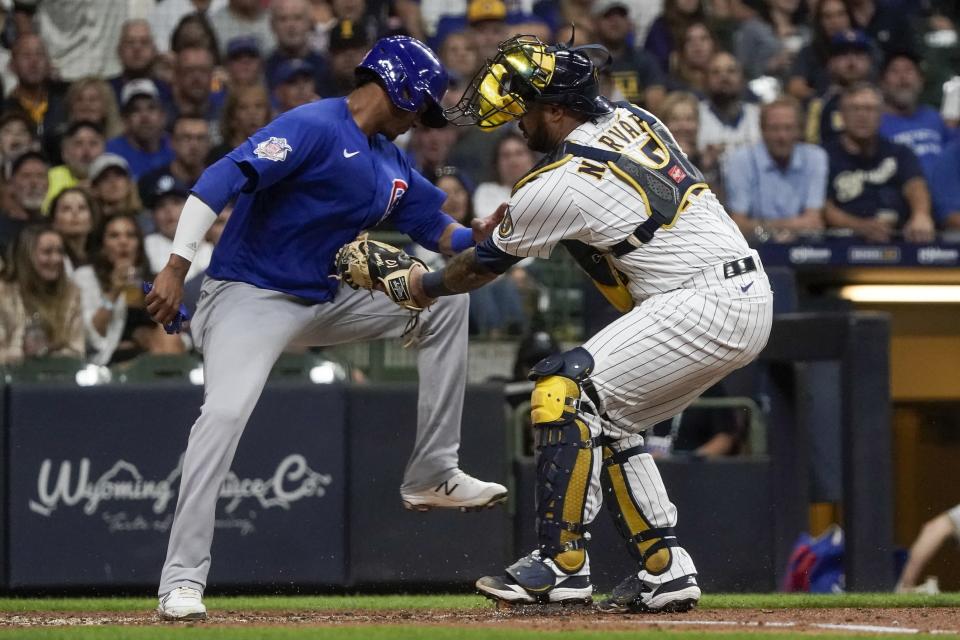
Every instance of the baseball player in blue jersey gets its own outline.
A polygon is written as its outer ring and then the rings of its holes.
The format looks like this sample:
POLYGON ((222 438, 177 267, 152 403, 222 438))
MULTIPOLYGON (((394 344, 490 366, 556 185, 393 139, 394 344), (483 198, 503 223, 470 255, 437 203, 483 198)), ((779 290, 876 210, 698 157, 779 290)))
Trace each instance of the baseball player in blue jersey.
MULTIPOLYGON (((399 36, 380 39, 357 68, 357 88, 346 97, 313 102, 283 114, 203 173, 183 209, 168 264, 157 276, 146 303, 153 319, 165 324, 176 318, 185 275, 202 237, 229 200, 237 198, 233 214, 214 253, 192 325, 194 339, 204 355, 205 399, 200 416, 192 428, 184 460, 180 491, 159 590, 159 614, 165 619, 201 619, 207 615, 202 596, 208 574, 218 492, 231 464, 239 439, 277 357, 289 345, 325 345, 400 336, 411 316, 385 297, 340 287, 333 268, 336 252, 363 231, 387 219, 426 248, 452 255, 487 238, 503 214, 494 214, 468 230, 440 210, 446 196, 410 167, 404 155, 391 141, 416 123, 434 127, 446 125, 440 104, 448 83, 446 71, 428 48, 415 39, 399 36)), ((467 353, 467 296, 457 296, 442 300, 420 319, 411 336, 419 349, 419 411, 416 441, 400 491, 407 508, 483 508, 504 501, 507 494, 504 486, 475 479, 458 469, 458 453, 467 353)))

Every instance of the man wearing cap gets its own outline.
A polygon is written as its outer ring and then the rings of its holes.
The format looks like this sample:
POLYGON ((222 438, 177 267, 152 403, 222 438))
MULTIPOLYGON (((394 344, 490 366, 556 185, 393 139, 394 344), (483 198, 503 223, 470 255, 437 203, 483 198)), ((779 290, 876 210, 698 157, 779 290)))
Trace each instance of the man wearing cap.
POLYGON ((134 80, 143 78, 150 79, 156 84, 162 104, 169 104, 172 99, 170 86, 154 76, 154 69, 158 56, 157 50, 150 25, 146 20, 134 19, 124 23, 117 51, 122 69, 120 74, 108 80, 115 93, 118 104, 122 103, 122 94, 124 85, 134 80))
POLYGON ((29 150, 16 157, 13 161, 7 183, 7 207, 0 212, 0 265, 5 257, 7 248, 11 245, 22 228, 41 219, 40 213, 48 188, 48 165, 44 156, 37 151, 29 150))
POLYGON ((329 54, 332 72, 336 87, 336 95, 345 95, 354 88, 355 82, 354 70, 359 64, 370 47, 365 31, 358 25, 349 20, 341 20, 334 25, 329 34, 329 54))
POLYGON ((271 50, 274 45, 274 37, 269 25, 269 18, 261 0, 229 0, 228 5, 210 15, 210 22, 217 36, 221 49, 221 57, 226 53, 226 44, 235 37, 247 35, 256 37, 262 50, 271 50))
POLYGON ((233 89, 261 84, 263 76, 263 60, 257 40, 251 36, 241 36, 231 40, 227 45, 225 67, 228 77, 228 86, 233 89))
MULTIPOLYGON (((386 220, 426 248, 449 255, 488 237, 502 218, 502 211, 465 228, 440 210, 446 195, 414 170, 392 141, 418 123, 435 127, 446 125, 440 105, 448 84, 447 74, 431 50, 411 37, 395 36, 379 40, 358 68, 357 88, 346 97, 315 101, 281 115, 204 172, 182 209, 169 258, 146 300, 153 319, 166 325, 175 319, 182 298, 184 280, 207 232, 229 201, 237 199, 232 217, 214 251, 191 330, 204 355, 205 399, 200 416, 192 428, 183 462, 179 496, 159 588, 159 614, 166 619, 200 619, 207 616, 202 597, 207 583, 219 493, 241 436, 276 359, 289 344, 316 346, 402 336, 411 317, 384 296, 339 286, 334 265, 336 252, 360 233, 386 220)), ((459 469, 458 453, 466 369, 468 298, 455 296, 443 300, 406 332, 419 350, 419 407, 416 442, 399 494, 408 509, 489 507, 506 500, 506 487, 474 478, 459 469)))
POLYGON ((831 83, 826 92, 822 96, 812 99, 808 107, 806 138, 808 142, 824 145, 838 137, 843 128, 843 123, 839 108, 840 96, 844 89, 856 83, 868 80, 873 76, 872 44, 867 36, 862 31, 849 29, 835 34, 831 41, 827 68, 831 83))
POLYGON ((665 95, 665 88, 662 74, 656 61, 650 54, 641 49, 635 49, 630 46, 632 25, 627 4, 621 0, 600 0, 594 4, 593 11, 596 37, 599 43, 606 47, 613 59, 608 71, 614 85, 628 101, 654 111, 665 95))
POLYGON ((87 180, 91 163, 105 151, 105 140, 103 132, 97 124, 87 121, 78 121, 71 124, 65 133, 61 141, 61 154, 64 164, 51 168, 48 175, 49 187, 44 205, 45 210, 54 197, 59 194, 62 190, 87 180))
POLYGON ((150 171, 139 178, 138 185, 140 196, 145 207, 152 210, 155 205, 155 195, 158 191, 160 183, 168 184, 174 182, 188 189, 194 185, 206 167, 206 159, 211 147, 209 124, 205 119, 192 116, 179 116, 174 122, 171 140, 174 158, 169 164, 150 171))
POLYGON ((314 69, 308 62, 298 59, 293 59, 282 62, 277 69, 275 78, 276 83, 272 91, 272 97, 277 116, 292 109, 318 99, 314 82, 314 69))
POLYGON ((126 159, 129 164, 134 179, 155 168, 168 164, 173 158, 173 151, 164 129, 166 115, 162 108, 156 84, 151 79, 142 78, 127 83, 122 90, 121 99, 121 111, 124 123, 124 133, 108 141, 106 147, 109 152, 118 154, 126 159))
POLYGON ((953 136, 937 109, 919 103, 924 84, 924 75, 920 65, 920 59, 911 51, 900 51, 887 56, 881 74, 881 88, 884 95, 885 111, 881 119, 880 136, 910 147, 920 161, 927 179, 931 178, 935 163, 953 136))
POLYGON ((311 8, 306 0, 275 0, 271 7, 271 19, 270 24, 276 39, 276 47, 267 58, 265 65, 266 75, 270 88, 274 89, 282 82, 281 78, 290 68, 283 65, 297 59, 307 63, 312 72, 316 92, 323 97, 335 96, 337 87, 332 77, 327 62, 323 56, 309 47, 309 40, 313 27, 311 8))
MULTIPOLYGON (((449 34, 469 28, 475 28, 486 22, 499 23, 503 32, 542 34, 548 38, 552 29, 533 13, 534 4, 552 5, 557 3, 536 3, 531 0, 430 0, 418 0, 417 4, 428 32, 433 33, 430 43, 437 50, 449 34)), ((479 28, 486 31, 485 47, 490 53, 481 55, 481 59, 495 54, 495 47, 486 41, 493 38, 493 32, 502 33, 491 24, 479 28)), ((403 3, 398 1, 398 14, 403 3)), ((409 27, 409 17, 403 21, 409 27)))

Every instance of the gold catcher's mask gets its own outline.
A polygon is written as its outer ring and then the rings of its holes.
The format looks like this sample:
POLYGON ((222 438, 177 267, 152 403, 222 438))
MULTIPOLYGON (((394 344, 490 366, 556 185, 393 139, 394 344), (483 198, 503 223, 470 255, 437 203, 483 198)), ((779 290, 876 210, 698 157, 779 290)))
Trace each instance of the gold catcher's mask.
POLYGON ((609 52, 595 44, 572 48, 567 45, 547 45, 534 35, 521 35, 508 39, 499 45, 497 55, 486 62, 472 80, 461 100, 453 107, 444 111, 449 122, 461 126, 477 125, 482 128, 491 129, 523 116, 533 101, 561 104, 589 115, 598 115, 612 111, 610 103, 599 95, 598 68, 610 60, 609 52), (601 53, 606 62, 596 63, 590 54, 593 50, 601 53))

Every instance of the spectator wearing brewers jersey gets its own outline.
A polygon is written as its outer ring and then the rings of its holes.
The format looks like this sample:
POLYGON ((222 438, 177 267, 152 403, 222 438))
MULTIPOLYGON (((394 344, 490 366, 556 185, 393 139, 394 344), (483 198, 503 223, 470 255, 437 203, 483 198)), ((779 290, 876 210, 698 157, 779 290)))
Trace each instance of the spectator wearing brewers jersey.
POLYGON ((935 162, 950 139, 951 134, 938 111, 930 106, 918 103, 925 83, 919 57, 908 51, 893 53, 885 61, 881 77, 881 85, 885 101, 885 111, 881 120, 880 135, 893 141, 910 147, 920 161, 926 177, 931 178, 935 162))
POLYGON ((707 69, 706 84, 707 98, 700 101, 699 119, 698 148, 702 151, 713 148, 721 151, 741 146, 754 144, 760 140, 759 115, 760 111, 758 105, 744 101, 745 85, 742 70, 740 65, 731 53, 721 52, 713 56, 707 69))
POLYGON ((845 90, 840 100, 840 111, 846 127, 838 140, 826 146, 830 162, 827 200, 825 212, 829 226, 847 228, 870 241, 889 242, 899 228, 910 242, 932 241, 934 233, 930 196, 919 161, 909 148, 884 139, 879 134, 882 100, 879 90, 871 84, 857 84, 845 90))
POLYGON ((629 17, 629 6, 622 0, 601 0, 594 4, 593 10, 596 40, 605 46, 613 57, 613 61, 607 70, 617 90, 629 101, 655 111, 665 94, 664 82, 657 62, 651 55, 640 49, 633 49, 630 45, 632 38, 632 23, 629 17))
POLYGON ((931 187, 937 219, 944 228, 951 229, 960 229, 960 140, 949 144, 937 160, 932 171, 931 187))
POLYGON ((762 241, 771 236, 779 240, 789 240, 798 232, 816 231, 823 227, 823 213, 828 167, 827 154, 823 149, 800 141, 802 113, 799 103, 787 96, 761 107, 760 122, 763 141, 755 145, 735 149, 724 158, 722 169, 728 211, 746 237, 762 241))

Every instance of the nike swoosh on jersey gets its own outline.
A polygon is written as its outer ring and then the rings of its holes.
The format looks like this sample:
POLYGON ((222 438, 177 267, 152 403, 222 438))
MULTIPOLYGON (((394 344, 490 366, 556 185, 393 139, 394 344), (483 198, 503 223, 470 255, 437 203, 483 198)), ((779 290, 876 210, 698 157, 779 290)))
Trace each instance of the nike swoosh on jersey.
POLYGON ((359 151, 349 152, 344 148, 343 151, 343 157, 348 159, 360 153, 359 151))
POLYGON ((741 291, 745 293, 753 286, 754 282, 752 281, 746 285, 740 287, 741 291))

